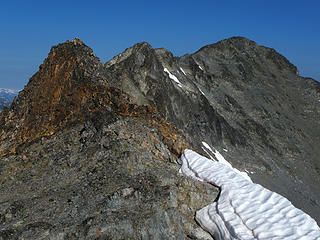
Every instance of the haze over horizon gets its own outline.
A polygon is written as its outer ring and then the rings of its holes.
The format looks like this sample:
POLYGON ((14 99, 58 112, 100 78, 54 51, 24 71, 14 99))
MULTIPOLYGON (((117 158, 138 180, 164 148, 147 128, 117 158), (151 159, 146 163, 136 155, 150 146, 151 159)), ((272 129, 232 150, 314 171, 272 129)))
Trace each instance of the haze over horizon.
POLYGON ((320 3, 313 1, 304 2, 292 1, 288 4, 284 2, 272 1, 265 3, 247 0, 247 4, 237 1, 222 2, 218 1, 199 1, 195 5, 194 1, 179 1, 171 2, 166 0, 156 3, 144 1, 119 1, 115 2, 95 1, 72 1, 64 2, 59 0, 52 3, 40 1, 17 1, 13 2, 5 1, 1 3, 0 12, 0 28, 2 35, 0 39, 0 88, 22 89, 29 79, 38 69, 53 45, 78 37, 91 47, 96 55, 104 62, 138 42, 147 41, 155 48, 163 47, 169 50, 176 56, 194 52, 206 45, 234 36, 242 36, 250 39, 261 45, 273 48, 287 58, 292 63, 298 67, 301 76, 310 77, 320 81, 320 48, 319 15, 320 3))

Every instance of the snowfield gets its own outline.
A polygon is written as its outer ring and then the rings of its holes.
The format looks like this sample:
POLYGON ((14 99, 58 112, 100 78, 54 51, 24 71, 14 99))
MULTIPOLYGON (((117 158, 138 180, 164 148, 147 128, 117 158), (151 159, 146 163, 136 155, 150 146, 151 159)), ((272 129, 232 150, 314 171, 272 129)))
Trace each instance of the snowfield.
POLYGON ((216 186, 220 187, 221 192, 219 198, 211 204, 196 212, 196 219, 203 228, 210 233, 216 240, 229 240, 234 239, 249 240, 253 239, 266 240, 320 240, 320 229, 316 222, 308 215, 302 211, 294 207, 291 202, 282 196, 254 183, 240 171, 232 167, 223 157, 218 151, 211 149, 209 145, 203 142, 204 147, 214 155, 218 161, 204 157, 191 150, 185 150, 178 162, 182 164, 180 172, 185 175, 199 181, 207 182, 216 186))

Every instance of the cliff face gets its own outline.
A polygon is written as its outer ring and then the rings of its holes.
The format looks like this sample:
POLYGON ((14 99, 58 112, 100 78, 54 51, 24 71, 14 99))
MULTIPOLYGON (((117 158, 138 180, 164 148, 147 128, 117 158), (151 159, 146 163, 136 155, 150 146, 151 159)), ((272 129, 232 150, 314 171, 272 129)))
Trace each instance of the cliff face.
POLYGON ((33 239, 49 236, 54 239, 124 239, 173 239, 211 239, 193 221, 194 212, 215 198, 217 190, 207 185, 191 182, 177 174, 178 167, 175 161, 185 148, 191 148, 205 155, 201 143, 203 141, 216 148, 239 169, 248 171, 254 181, 285 196, 296 206, 304 210, 319 222, 320 210, 320 138, 320 84, 313 80, 300 77, 295 66, 274 50, 264 47, 244 38, 232 38, 201 48, 198 52, 178 58, 165 49, 154 49, 147 43, 139 43, 104 64, 93 54, 91 49, 78 39, 64 43, 52 48, 47 58, 9 109, 0 112, 0 142, 1 190, 0 221, 2 225, 0 236, 5 239, 21 237, 33 239))

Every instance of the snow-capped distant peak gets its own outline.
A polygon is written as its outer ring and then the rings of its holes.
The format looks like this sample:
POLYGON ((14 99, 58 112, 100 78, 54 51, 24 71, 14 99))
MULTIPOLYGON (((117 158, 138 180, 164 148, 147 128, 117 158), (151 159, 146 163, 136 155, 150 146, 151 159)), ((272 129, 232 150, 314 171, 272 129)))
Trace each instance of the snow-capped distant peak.
POLYGON ((5 107, 9 107, 14 99, 18 94, 19 91, 10 89, 2 88, 0 88, 0 111, 5 107))
POLYGON ((16 90, 3 88, 0 88, 0 93, 12 94, 16 94, 21 90, 16 90))

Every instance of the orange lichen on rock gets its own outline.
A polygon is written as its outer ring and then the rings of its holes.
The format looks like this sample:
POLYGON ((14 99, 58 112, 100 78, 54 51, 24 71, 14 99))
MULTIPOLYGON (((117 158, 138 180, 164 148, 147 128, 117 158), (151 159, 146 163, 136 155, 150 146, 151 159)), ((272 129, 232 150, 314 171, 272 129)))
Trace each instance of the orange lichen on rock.
POLYGON ((94 73, 99 66, 100 61, 91 54, 92 50, 85 46, 75 44, 66 43, 52 49, 48 57, 40 67, 40 69, 30 80, 28 84, 13 103, 10 110, 6 110, 0 113, 0 129, 1 139, 8 138, 7 145, 0 145, 0 152, 2 155, 10 152, 15 153, 20 146, 25 143, 31 142, 39 138, 52 135, 68 124, 88 118, 98 111, 105 111, 105 106, 110 106, 113 111, 122 116, 132 117, 138 120, 146 120, 146 122, 159 130, 159 131, 173 147, 173 151, 178 155, 182 152, 180 145, 185 146, 184 142, 175 127, 164 120, 154 106, 133 104, 129 95, 116 88, 92 79, 95 75, 94 73), (177 145, 176 142, 182 142, 177 145), (59 51, 55 50, 59 47, 59 51), (85 56, 78 56, 82 54, 85 56), (73 49, 79 47, 79 49, 73 49))

